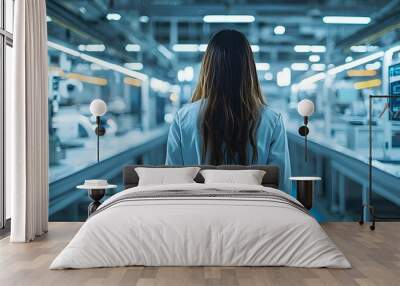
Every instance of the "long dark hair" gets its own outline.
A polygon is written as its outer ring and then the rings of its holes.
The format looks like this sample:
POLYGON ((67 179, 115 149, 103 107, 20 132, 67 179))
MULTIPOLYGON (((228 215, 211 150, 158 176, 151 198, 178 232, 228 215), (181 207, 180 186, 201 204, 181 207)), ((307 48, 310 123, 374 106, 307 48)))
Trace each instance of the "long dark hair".
POLYGON ((202 153, 202 162, 215 165, 222 164, 242 164, 246 165, 255 162, 258 156, 256 138, 256 133, 259 121, 260 107, 265 104, 258 81, 257 73, 252 51, 247 39, 242 33, 235 30, 222 30, 214 35, 209 43, 203 58, 199 81, 192 97, 192 101, 203 99, 199 124, 203 142, 202 153), (252 157, 250 162, 248 156, 248 142, 252 148, 252 157))

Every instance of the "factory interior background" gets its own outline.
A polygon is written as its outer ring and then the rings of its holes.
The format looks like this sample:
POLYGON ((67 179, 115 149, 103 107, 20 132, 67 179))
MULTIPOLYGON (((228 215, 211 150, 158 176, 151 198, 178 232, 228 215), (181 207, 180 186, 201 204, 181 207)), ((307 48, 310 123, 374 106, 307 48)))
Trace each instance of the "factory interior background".
MULTIPOLYGON (((250 41, 263 94, 270 107, 283 115, 287 131, 292 167, 292 175, 315 175, 324 178, 317 184, 313 213, 321 221, 352 221, 359 220, 368 185, 368 119, 369 95, 400 95, 400 1, 372 0, 269 1, 247 0, 212 1, 198 0, 152 0, 144 1, 122 0, 47 0, 49 83, 49 216, 51 221, 82 221, 86 219, 89 200, 86 193, 75 188, 85 178, 102 178, 121 186, 121 166, 132 163, 158 165, 165 164, 166 142, 170 125, 177 110, 190 100, 198 79, 202 56, 212 35, 224 28, 233 28, 245 34, 250 41), (109 111, 101 118, 107 132, 100 140, 100 164, 96 160, 96 136, 94 132, 95 120, 90 114, 89 105, 94 98, 102 98, 107 104, 109 111), (304 98, 312 100, 317 108, 309 123, 308 161, 304 161, 304 139, 297 134, 303 119, 297 112, 297 103, 304 98)), ((400 182, 400 99, 374 99, 372 107, 374 188, 372 200, 382 216, 400 216, 400 190, 395 188, 400 182)), ((6 56, 6 73, 13 63, 6 56)), ((11 42, 6 45, 6 54, 13 48, 11 42)), ((12 34, 12 20, 5 27, 12 34)), ((6 1, 6 9, 12 9, 12 1, 6 1)), ((5 210, 9 218, 9 200, 5 210)))

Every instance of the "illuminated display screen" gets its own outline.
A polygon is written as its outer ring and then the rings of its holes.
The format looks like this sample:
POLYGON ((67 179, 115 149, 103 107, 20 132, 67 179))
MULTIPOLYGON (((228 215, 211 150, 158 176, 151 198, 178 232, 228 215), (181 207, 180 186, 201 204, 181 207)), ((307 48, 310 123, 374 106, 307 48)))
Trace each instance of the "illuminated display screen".
POLYGON ((390 120, 393 120, 400 121, 400 62, 396 64, 389 67, 389 95, 394 96, 399 96, 398 98, 390 98, 389 100, 390 114, 390 120))

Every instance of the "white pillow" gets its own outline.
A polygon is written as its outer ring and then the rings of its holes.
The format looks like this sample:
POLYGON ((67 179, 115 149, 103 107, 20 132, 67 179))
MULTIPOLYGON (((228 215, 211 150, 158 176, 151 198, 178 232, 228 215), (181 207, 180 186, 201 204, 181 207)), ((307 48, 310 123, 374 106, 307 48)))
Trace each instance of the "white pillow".
POLYGON ((198 173, 200 169, 199 167, 188 167, 166 168, 154 168, 138 167, 134 169, 138 175, 139 179, 138 186, 158 185, 173 184, 195 183, 194 179, 198 173))
POLYGON ((261 185, 264 176, 266 172, 261 170, 221 170, 208 169, 199 171, 204 178, 206 183, 231 183, 242 184, 257 185, 261 185))

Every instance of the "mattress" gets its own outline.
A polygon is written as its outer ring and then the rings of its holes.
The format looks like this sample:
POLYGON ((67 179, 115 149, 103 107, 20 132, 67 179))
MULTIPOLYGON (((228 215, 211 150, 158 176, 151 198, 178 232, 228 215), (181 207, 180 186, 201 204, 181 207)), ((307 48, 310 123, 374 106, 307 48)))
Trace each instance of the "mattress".
POLYGON ((135 187, 123 191, 109 198, 99 208, 83 225, 75 236, 50 265, 50 269, 110 267, 141 265, 148 266, 276 266, 350 268, 350 264, 343 254, 330 239, 318 223, 297 200, 277 189, 261 186, 234 184, 194 184, 183 184, 135 187))

